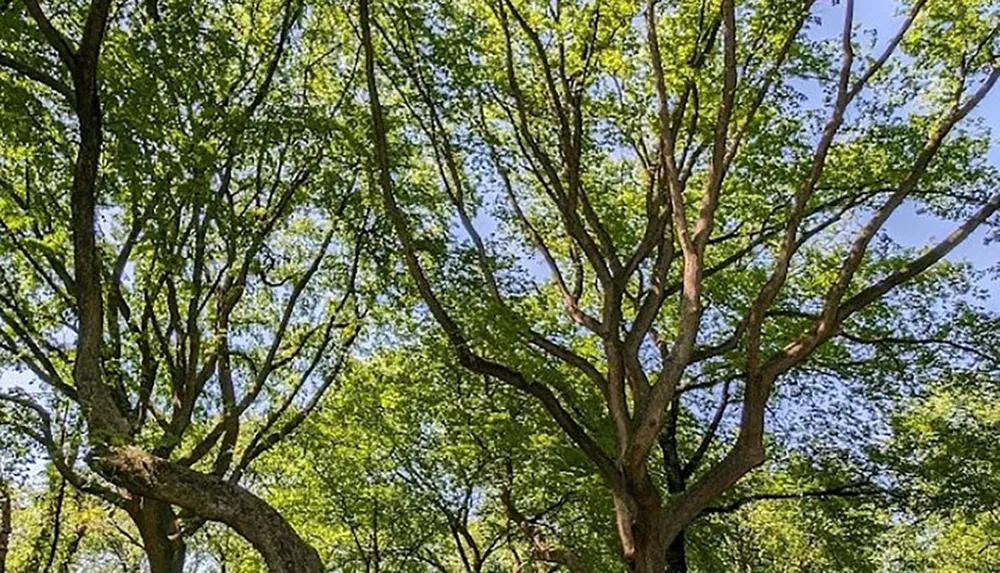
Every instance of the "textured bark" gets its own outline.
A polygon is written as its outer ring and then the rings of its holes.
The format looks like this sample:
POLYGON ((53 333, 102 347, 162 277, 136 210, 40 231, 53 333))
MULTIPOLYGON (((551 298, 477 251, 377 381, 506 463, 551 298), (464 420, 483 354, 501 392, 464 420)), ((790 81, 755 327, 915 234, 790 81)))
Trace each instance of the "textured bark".
POLYGON ((629 564, 629 570, 633 573, 663 573, 666 568, 666 552, 663 544, 652 540, 637 541, 634 555, 629 564))
POLYGON ((663 512, 661 508, 647 508, 632 511, 633 520, 629 529, 629 537, 621 539, 623 546, 626 550, 625 557, 630 571, 634 573, 662 573, 666 570, 667 542, 664 533, 666 528, 663 519, 663 512))
POLYGON ((99 60, 112 0, 91 0, 79 42, 69 41, 49 20, 37 0, 24 0, 29 13, 72 77, 74 106, 78 122, 79 138, 70 197, 74 276, 73 285, 78 326, 73 377, 87 424, 88 439, 93 447, 92 467, 113 483, 128 490, 137 501, 132 517, 141 531, 153 573, 177 573, 183 569, 184 545, 170 505, 184 508, 203 518, 227 523, 260 551, 272 573, 317 573, 322 569, 318 555, 273 508, 246 490, 218 477, 198 473, 130 446, 133 430, 129 404, 122 391, 104 377, 102 362, 105 316, 101 258, 96 227, 99 176, 103 137, 99 74, 99 60))
POLYGON ((12 531, 12 503, 10 495, 5 485, 0 483, 0 573, 5 573, 6 569, 6 561, 9 545, 10 535, 12 531))
POLYGON ((225 523, 250 542, 261 553, 271 573, 319 573, 323 568, 317 552, 303 540, 275 509, 247 490, 226 480, 194 471, 151 455, 137 447, 123 447, 106 453, 92 462, 102 473, 134 493, 188 509, 206 519, 225 523))
POLYGON ((183 573, 186 554, 186 545, 180 530, 178 519, 170 505, 151 498, 139 498, 138 502, 132 507, 128 511, 139 532, 150 568, 150 573, 183 573))
POLYGON ((626 472, 627 478, 614 493, 616 516, 620 541, 623 551, 623 556, 631 571, 635 573, 663 573, 666 567, 667 548, 671 540, 667 535, 667 517, 659 490, 652 481, 644 464, 634 471, 626 472))
MULTIPOLYGON (((663 510, 652 509, 646 513, 638 511, 631 530, 632 537, 628 541, 633 549, 630 557, 626 557, 630 572, 638 573, 688 573, 684 532, 680 531, 670 542, 666 534, 667 528, 663 510)), ((622 538, 622 545, 626 547, 626 540, 622 538)))
POLYGON ((96 220, 97 184, 103 140, 103 119, 99 94, 98 65, 101 44, 107 24, 110 1, 95 1, 91 7, 79 49, 69 64, 76 96, 80 142, 75 163, 70 199, 78 329, 74 378, 89 427, 89 436, 92 444, 120 438, 129 434, 129 424, 124 416, 116 393, 103 379, 101 359, 104 314, 100 255, 97 246, 96 220))

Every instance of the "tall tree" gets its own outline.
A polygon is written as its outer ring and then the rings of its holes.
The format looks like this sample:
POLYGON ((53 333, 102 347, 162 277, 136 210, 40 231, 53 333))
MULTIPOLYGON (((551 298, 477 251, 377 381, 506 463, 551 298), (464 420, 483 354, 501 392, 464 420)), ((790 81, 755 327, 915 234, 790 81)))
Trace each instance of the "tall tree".
POLYGON ((403 341, 394 348, 383 350, 347 375, 339 389, 293 440, 269 453, 254 470, 259 479, 270 486, 276 506, 324 542, 316 547, 346 571, 441 571, 469 573, 496 571, 547 571, 554 567, 570 567, 572 571, 602 571, 617 566, 612 531, 598 516, 609 501, 584 460, 559 438, 559 431, 512 390, 457 368, 436 336, 425 344, 403 341))
POLYGON ((869 55, 857 44, 854 1, 842 2, 838 54, 805 36, 818 2, 674 2, 670 3, 497 1, 400 4, 359 0, 360 36, 364 47, 376 176, 412 282, 464 367, 521 391, 536 400, 592 463, 612 494, 622 555, 633 572, 684 570, 684 531, 765 458, 765 418, 777 385, 845 336, 906 301, 895 297, 989 221, 1000 207, 995 174, 983 161, 982 136, 958 127, 988 96, 1000 76, 996 7, 988 2, 910 2, 896 32, 869 55), (905 250, 885 240, 884 226, 893 214, 915 203, 957 220, 953 233, 919 251, 905 250), (698 435, 680 435, 678 422, 699 392, 716 389, 720 398, 698 435), (490 211, 503 242, 492 242, 480 232, 490 211), (796 86, 817 80, 823 94, 808 97, 796 86), (567 311, 557 319, 542 311, 559 302, 567 311), (736 432, 719 432, 724 419, 736 419, 736 432), (449 229, 461 229, 467 243, 451 238, 449 229), (542 265, 552 280, 537 280, 542 265))
POLYGON ((44 387, 30 396, 25 387, 0 396, 15 407, 4 419, 41 443, 67 484, 122 508, 134 520, 153 573, 184 571, 185 539, 207 520, 223 522, 248 540, 275 572, 320 571, 319 556, 273 508, 239 482, 256 457, 293 432, 339 376, 365 306, 356 288, 369 225, 354 182, 352 147, 330 145, 346 131, 339 103, 314 104, 305 88, 322 79, 322 94, 347 94, 357 58, 328 48, 337 38, 325 33, 322 47, 306 32, 302 2, 151 2, 143 13, 126 4, 100 0, 48 6, 30 0, 3 4, 0 56, 5 141, 0 149, 0 289, 0 349, 4 362, 32 373, 44 387), (79 448, 56 429, 80 417, 85 426, 85 443, 79 448))

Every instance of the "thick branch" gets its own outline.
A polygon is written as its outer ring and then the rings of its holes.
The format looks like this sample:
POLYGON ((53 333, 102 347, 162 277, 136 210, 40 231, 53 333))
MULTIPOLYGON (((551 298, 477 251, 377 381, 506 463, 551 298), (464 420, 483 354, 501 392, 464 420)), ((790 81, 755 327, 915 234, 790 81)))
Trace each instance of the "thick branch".
POLYGON ((737 511, 747 505, 761 501, 842 498, 878 495, 885 493, 880 489, 870 487, 867 482, 855 482, 818 490, 810 490, 795 492, 767 492, 754 494, 739 498, 725 505, 709 507, 702 512, 705 515, 731 513, 737 511))
POLYGON ((458 355, 460 363, 471 370, 495 378, 537 398, 557 423, 578 446, 591 458, 606 479, 614 479, 618 471, 599 445, 562 405, 551 389, 543 385, 525 380, 521 373, 501 364, 482 358, 471 349, 462 331, 441 303, 430 284, 420 263, 406 217, 397 202, 391 175, 386 126, 378 93, 368 0, 361 0, 359 4, 362 41, 365 51, 365 66, 367 78, 378 181, 386 209, 401 245, 408 273, 416 284, 418 291, 458 355))

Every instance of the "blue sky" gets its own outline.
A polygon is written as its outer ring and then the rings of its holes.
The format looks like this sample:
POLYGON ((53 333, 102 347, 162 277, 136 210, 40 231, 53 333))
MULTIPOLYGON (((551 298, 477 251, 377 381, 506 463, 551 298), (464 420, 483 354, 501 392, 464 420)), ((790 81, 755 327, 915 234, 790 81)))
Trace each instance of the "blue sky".
MULTIPOLYGON (((918 214, 912 206, 906 206, 895 214, 887 224, 887 231, 892 238, 906 246, 919 247, 946 236, 955 226, 954 222, 944 221, 927 214, 918 214)), ((858 0, 856 8, 855 23, 858 28, 877 30, 880 46, 884 44, 898 28, 902 18, 899 3, 889 0, 858 0)), ((984 245, 985 232, 981 230, 958 248, 950 256, 951 260, 967 260, 978 270, 1000 265, 1000 245, 984 245)), ((977 116, 985 120, 994 132, 992 137, 994 142, 990 154, 993 164, 1000 166, 1000 89, 995 89, 978 108, 977 116)), ((834 6, 831 0, 824 0, 814 10, 822 20, 822 25, 811 32, 817 36, 833 38, 840 33, 845 2, 834 6)), ((30 377, 0 369, 0 388, 13 384, 31 387, 30 377)), ((993 281, 984 285, 993 294, 988 306, 1000 311, 1000 282, 993 281)))
MULTIPOLYGON (((950 233, 956 226, 955 222, 942 220, 928 214, 918 214, 915 208, 911 205, 900 209, 887 223, 886 230, 893 239, 905 246, 919 247, 940 239, 950 233)), ((855 17, 856 34, 861 33, 857 28, 876 30, 879 50, 896 33, 903 19, 903 13, 899 2, 888 0, 861 0, 856 2, 855 17)), ((1000 265, 1000 244, 984 245, 985 229, 981 230, 954 250, 948 258, 957 261, 969 261, 976 269, 985 269, 1000 265)), ((1000 166, 1000 90, 994 89, 980 105, 970 119, 979 118, 985 121, 992 131, 992 144, 989 156, 993 165, 1000 166)), ((845 1, 834 7, 830 1, 824 1, 816 8, 816 12, 822 19, 822 25, 815 33, 824 37, 838 37, 842 29, 845 1)), ((1000 310, 1000 282, 995 280, 984 285, 991 293, 990 308, 1000 310)))

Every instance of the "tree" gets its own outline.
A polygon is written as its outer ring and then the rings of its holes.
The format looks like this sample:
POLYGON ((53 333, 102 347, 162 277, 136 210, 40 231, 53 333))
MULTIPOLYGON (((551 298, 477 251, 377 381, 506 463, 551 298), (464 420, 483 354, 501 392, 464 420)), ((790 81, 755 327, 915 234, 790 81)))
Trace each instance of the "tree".
POLYGON ((583 0, 360 0, 353 2, 174 0, 0 1, 0 457, 9 493, 0 496, 0 533, 9 570, 152 570, 320 571, 323 561, 346 571, 661 571, 933 568, 971 550, 993 559, 994 453, 997 313, 974 307, 976 272, 950 259, 962 242, 996 238, 1000 182, 980 110, 991 104, 1000 71, 1000 7, 988 0, 904 0, 887 38, 864 31, 851 0, 583 0), (913 211, 951 222, 953 233, 915 248, 897 243, 892 225, 913 211), (13 475, 4 460, 40 452, 50 465, 18 460, 13 475))
POLYGON ((10 535, 12 531, 12 496, 6 483, 0 483, 0 573, 6 573, 6 566, 9 547, 10 535))
POLYGON ((1000 76, 994 6, 987 2, 911 2, 896 34, 869 55, 855 39, 854 1, 843 2, 839 55, 803 34, 813 21, 814 2, 683 2, 545 4, 509 0, 404 5, 358 1, 366 68, 375 166, 386 214, 392 222, 411 281, 465 368, 515 388, 536 400, 591 462, 612 494, 622 555, 633 572, 684 570, 684 531, 765 458, 765 419, 775 388, 844 336, 901 303, 892 296, 917 280, 1000 210, 995 173, 984 161, 983 135, 957 127, 985 100, 1000 76), (884 225, 903 205, 918 204, 959 221, 950 235, 920 251, 905 250, 885 240, 884 225), (699 391, 719 389, 718 405, 696 435, 680 435, 677 423, 699 391), (488 204, 501 241, 489 242, 479 231, 487 217, 488 204), (795 83, 815 79, 825 95, 806 99, 795 83), (738 420, 734 436, 718 432, 725 417, 738 420), (455 246, 449 227, 461 228, 469 242, 455 246), (560 301, 566 311, 558 320, 543 311, 560 301), (714 459, 705 455, 721 439, 725 452, 714 459), (536 280, 541 264, 552 280, 536 280))
POLYGON ((258 464, 254 474, 271 490, 275 505, 295 519, 297 526, 325 542, 317 548, 346 571, 428 571, 474 573, 497 571, 547 571, 555 567, 569 567, 571 571, 600 571, 616 566, 617 558, 609 543, 612 531, 596 517, 608 501, 582 458, 558 437, 559 430, 510 390, 458 369, 439 340, 411 341, 404 335, 396 346, 366 360, 363 368, 353 368, 340 388, 293 440, 274 450, 258 464))
POLYGON ((954 570, 985 571, 996 567, 1000 553, 992 540, 997 530, 996 512, 1000 499, 995 465, 997 444, 994 438, 1000 413, 996 406, 995 386, 1000 367, 994 344, 992 357, 984 355, 977 368, 953 373, 939 385, 913 400, 893 417, 894 437, 878 455, 893 471, 904 494, 902 501, 907 514, 918 516, 911 529, 897 532, 898 541, 892 557, 899 566, 914 571, 954 570))
MULTIPOLYGON (((995 395, 993 345, 984 337, 995 331, 995 319, 969 306, 965 266, 945 264, 904 294, 918 316, 880 317, 878 322, 891 339, 871 329, 850 332, 851 348, 827 348, 772 399, 767 462, 730 490, 685 531, 685 565, 692 571, 778 572, 925 570, 989 571, 996 553, 990 542, 995 504, 990 397, 995 395), (847 350, 854 364, 836 369, 847 350), (952 353, 953 345, 975 350, 971 353, 952 353), (915 332, 934 335, 918 343, 915 332)), ((293 439, 263 457, 248 477, 267 488, 269 501, 315 544, 325 561, 349 571, 604 571, 620 571, 612 526, 600 518, 612 509, 610 496, 591 472, 587 460, 560 436, 559 428, 514 390, 458 368, 438 334, 413 318, 403 309, 382 308, 382 318, 392 325, 393 344, 353 366, 336 391, 293 439)), ((219 561, 231 571, 256 572, 246 551, 223 536, 218 542, 219 561)), ((686 415, 677 422, 682 435, 700 427, 686 415)), ((721 447, 706 454, 712 460, 721 447)))
POLYGON ((144 11, 103 0, 45 8, 33 0, 2 5, 0 43, 4 141, 0 149, 0 358, 36 376, 44 389, 3 391, 4 420, 41 444, 66 483, 122 509, 133 520, 153 573, 183 571, 187 537, 208 520, 226 523, 258 549, 272 571, 320 571, 319 556, 273 508, 239 482, 254 459, 295 431, 338 377, 357 332, 365 301, 358 293, 361 260, 370 226, 352 171, 354 149, 332 144, 348 131, 337 103, 313 103, 303 89, 321 78, 323 95, 348 93, 355 56, 330 50, 331 34, 318 39, 305 32, 302 2, 145 2, 144 11), (54 429, 79 422, 85 429, 83 444, 75 444, 54 429))

